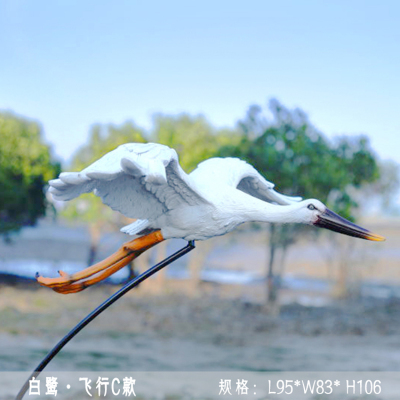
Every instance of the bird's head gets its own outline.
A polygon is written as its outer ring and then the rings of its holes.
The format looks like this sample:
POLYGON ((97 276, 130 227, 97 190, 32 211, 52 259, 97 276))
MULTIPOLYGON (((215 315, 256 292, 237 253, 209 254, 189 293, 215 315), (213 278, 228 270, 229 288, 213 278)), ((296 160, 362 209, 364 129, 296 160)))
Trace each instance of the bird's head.
POLYGON ((375 241, 385 241, 384 237, 373 233, 368 230, 357 225, 349 221, 327 208, 321 201, 314 199, 308 199, 299 203, 299 208, 298 212, 302 222, 308 224, 327 229, 343 234, 364 239, 375 241))

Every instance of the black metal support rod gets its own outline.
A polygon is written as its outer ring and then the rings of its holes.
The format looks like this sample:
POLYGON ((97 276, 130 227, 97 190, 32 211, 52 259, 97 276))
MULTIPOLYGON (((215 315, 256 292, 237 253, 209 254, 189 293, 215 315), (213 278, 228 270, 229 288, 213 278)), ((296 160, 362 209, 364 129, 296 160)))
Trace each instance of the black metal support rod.
POLYGON ((16 397, 16 400, 21 400, 26 393, 29 387, 29 382, 33 377, 37 378, 39 375, 49 363, 67 343, 96 317, 125 294, 140 283, 147 279, 151 276, 177 259, 181 257, 196 247, 194 241, 189 241, 187 245, 159 263, 150 268, 140 275, 129 282, 95 309, 82 320, 65 336, 60 340, 41 362, 32 373, 23 386, 16 397))

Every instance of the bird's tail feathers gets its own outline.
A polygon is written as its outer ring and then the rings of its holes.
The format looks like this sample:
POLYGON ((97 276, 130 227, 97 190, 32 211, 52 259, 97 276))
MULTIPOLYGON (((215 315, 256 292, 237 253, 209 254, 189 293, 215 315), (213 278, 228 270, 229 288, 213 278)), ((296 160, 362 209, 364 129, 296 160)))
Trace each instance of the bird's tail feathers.
POLYGON ((153 229, 149 229, 149 221, 147 220, 143 220, 139 219, 134 222, 126 226, 121 229, 121 232, 131 235, 143 235, 149 233, 153 231, 153 229))

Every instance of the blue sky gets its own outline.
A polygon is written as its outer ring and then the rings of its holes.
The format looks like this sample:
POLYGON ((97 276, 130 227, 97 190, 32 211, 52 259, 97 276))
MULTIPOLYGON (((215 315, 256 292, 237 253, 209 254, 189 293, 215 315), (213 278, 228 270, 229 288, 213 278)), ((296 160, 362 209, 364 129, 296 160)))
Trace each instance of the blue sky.
POLYGON ((203 113, 217 126, 232 125, 243 116, 250 104, 266 104, 269 98, 275 97, 288 107, 300 107, 308 113, 312 122, 327 135, 367 133, 381 158, 392 158, 400 163, 400 30, 398 21, 400 2, 390 1, 225 1, 178 2, 174 1, 58 1, 0 0, 0 109, 8 109, 39 120, 43 124, 47 141, 53 144, 56 154, 66 161, 86 139, 90 125, 96 122, 122 122, 129 118, 146 127, 151 127, 151 115, 155 112, 175 113, 185 111, 195 114, 203 113))

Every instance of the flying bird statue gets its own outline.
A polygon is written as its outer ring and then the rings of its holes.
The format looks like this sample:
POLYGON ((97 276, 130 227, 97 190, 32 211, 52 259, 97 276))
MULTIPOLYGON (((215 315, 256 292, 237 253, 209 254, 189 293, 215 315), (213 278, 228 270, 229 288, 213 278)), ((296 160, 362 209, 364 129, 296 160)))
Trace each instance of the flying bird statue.
POLYGON ((182 238, 186 240, 203 240, 228 233, 244 222, 250 221, 276 223, 300 223, 318 226, 351 236, 376 241, 384 241, 384 237, 373 233, 339 216, 317 199, 303 200, 299 197, 292 197, 281 194, 274 190, 274 184, 268 181, 246 162, 236 158, 212 158, 203 162, 189 175, 180 167, 176 151, 164 145, 151 143, 144 144, 130 143, 119 146, 80 172, 62 172, 58 179, 50 181, 50 191, 56 200, 70 200, 84 193, 94 192, 105 204, 136 221, 122 228, 122 232, 137 237, 122 246, 117 252, 100 262, 77 273, 69 275, 60 270, 58 278, 46 278, 38 275, 37 280, 42 285, 64 294, 78 292, 106 278, 126 265, 143 252, 162 241, 171 238, 182 238))

